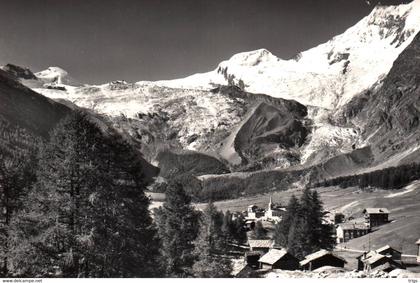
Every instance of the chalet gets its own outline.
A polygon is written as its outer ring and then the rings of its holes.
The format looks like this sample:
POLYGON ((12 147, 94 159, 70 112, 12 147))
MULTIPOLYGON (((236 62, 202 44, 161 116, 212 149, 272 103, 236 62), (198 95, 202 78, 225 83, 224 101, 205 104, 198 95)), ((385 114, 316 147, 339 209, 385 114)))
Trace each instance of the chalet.
POLYGON ((264 253, 268 253, 267 252, 274 247, 274 242, 271 240, 248 240, 249 247, 250 251, 260 251, 264 253))
POLYGON ((258 269, 260 265, 259 260, 264 253, 265 252, 259 251, 247 251, 245 254, 245 259, 246 265, 252 268, 257 269, 258 269))
POLYGON ((389 272, 395 269, 403 269, 405 268, 400 262, 396 261, 390 257, 379 253, 376 251, 370 251, 369 253, 365 253, 358 257, 358 270, 362 270, 368 272, 380 270, 382 271, 389 272))
POLYGON ((278 269, 291 270, 295 270, 299 268, 299 260, 289 253, 284 249, 271 249, 269 252, 262 256, 259 260, 262 269, 278 269))
POLYGON ((336 255, 329 251, 325 250, 321 250, 319 251, 306 256, 305 259, 300 262, 300 265, 303 270, 307 270, 311 271, 324 266, 330 266, 343 268, 346 263, 347 263, 346 260, 336 255))
POLYGON ((402 252, 399 251, 395 249, 388 245, 386 245, 376 250, 376 252, 380 254, 391 258, 394 260, 400 261, 401 259, 402 252))
POLYGON ((386 208, 367 208, 363 210, 363 215, 364 213, 366 223, 372 228, 373 227, 379 226, 385 224, 389 222, 389 210, 386 208))
POLYGON ((420 264, 420 239, 418 240, 417 240, 416 244, 418 247, 417 258, 417 262, 419 262, 420 264))
POLYGON ((370 232, 370 228, 366 224, 346 223, 342 223, 337 226, 336 231, 336 235, 337 243, 341 243, 346 242, 349 240, 363 236, 369 233, 370 232))
POLYGON ((259 206, 253 205, 249 205, 247 209, 247 218, 250 219, 257 219, 263 217, 265 213, 265 210, 260 208, 257 207, 259 206))

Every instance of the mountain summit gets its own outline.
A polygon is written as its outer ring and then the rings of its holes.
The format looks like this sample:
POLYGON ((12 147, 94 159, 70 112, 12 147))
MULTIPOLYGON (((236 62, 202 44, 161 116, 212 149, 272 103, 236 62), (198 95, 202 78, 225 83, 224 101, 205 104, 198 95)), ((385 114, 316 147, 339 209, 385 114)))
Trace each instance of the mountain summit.
POLYGON ((233 56, 228 60, 221 62, 215 70, 204 74, 198 74, 182 79, 156 82, 160 85, 183 88, 210 88, 215 84, 226 84, 228 76, 235 81, 242 80, 245 84, 247 91, 266 94, 287 99, 294 99, 306 105, 316 106, 331 109, 343 105, 356 95, 370 87, 387 74, 391 67, 393 62, 420 30, 420 1, 416 0, 408 4, 393 6, 376 6, 371 13, 349 29, 325 43, 301 53, 289 60, 282 60, 264 49, 240 53, 233 56))
MULTIPOLYGON (((165 170, 182 174, 192 166, 183 166, 187 159, 189 164, 209 164, 209 159, 219 170, 210 170, 205 166, 198 171, 203 175, 229 171, 233 173, 266 170, 292 170, 298 168, 321 168, 319 175, 323 178, 346 174, 353 170, 365 170, 385 163, 390 166, 397 164, 393 158, 403 151, 412 151, 417 144, 385 146, 386 141, 374 135, 375 124, 354 120, 366 117, 379 117, 382 129, 389 130, 384 125, 392 124, 399 138, 407 134, 398 123, 390 123, 406 110, 398 108, 390 118, 387 110, 378 112, 375 105, 381 105, 385 109, 393 109, 386 104, 377 102, 387 99, 383 87, 394 63, 413 42, 420 29, 420 0, 416 0, 408 4, 393 6, 378 6, 367 16, 343 33, 322 44, 301 53, 288 60, 280 59, 265 49, 239 53, 218 64, 215 70, 181 79, 151 82, 145 81, 134 83, 116 81, 100 85, 79 85, 62 68, 52 67, 35 74, 36 81, 43 84, 31 88, 44 95, 55 100, 66 99, 81 107, 93 110, 112 123, 122 134, 130 136, 134 144, 139 147, 148 161, 160 166, 165 161, 171 169, 165 170), (369 93, 378 94, 369 98, 369 93)), ((415 129, 417 118, 412 106, 407 111, 415 129)), ((408 73, 413 71, 409 64, 403 64, 408 68, 403 72, 408 73)), ((413 101, 405 98, 407 106, 413 101)), ((23 73, 31 74, 23 68, 23 73)), ((24 83, 31 80, 20 79, 24 83)))

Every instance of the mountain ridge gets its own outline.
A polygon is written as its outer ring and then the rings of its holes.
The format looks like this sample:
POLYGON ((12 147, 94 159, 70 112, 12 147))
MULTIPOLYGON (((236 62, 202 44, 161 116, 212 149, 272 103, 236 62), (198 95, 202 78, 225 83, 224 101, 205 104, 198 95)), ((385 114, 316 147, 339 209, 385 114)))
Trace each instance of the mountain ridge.
MULTIPOLYGON (((382 162, 386 164, 402 154, 402 149, 388 150, 386 155, 380 152, 381 146, 386 146, 387 140, 372 141, 375 126, 357 122, 357 117, 364 121, 377 115, 371 95, 376 93, 387 80, 404 51, 417 42, 420 26, 420 0, 416 0, 411 3, 397 6, 379 6, 354 26, 327 42, 305 51, 289 60, 281 60, 265 49, 239 53, 220 63, 214 71, 177 80, 128 83, 124 81, 115 81, 100 85, 81 85, 73 81, 66 71, 59 68, 51 68, 34 74, 40 84, 32 87, 35 91, 55 100, 67 100, 79 107, 87 108, 102 116, 122 134, 127 135, 148 161, 159 167, 159 162, 165 162, 165 172, 171 172, 166 160, 177 160, 178 172, 196 172, 189 167, 183 168, 181 163, 185 160, 190 164, 204 164, 207 159, 215 166, 201 166, 200 176, 209 176, 215 172, 223 172, 217 179, 235 176, 227 185, 234 185, 238 176, 264 176, 255 178, 265 184, 260 187, 267 189, 278 186, 286 186, 316 177, 324 178, 365 170, 382 162), (272 173, 281 181, 266 176, 272 173), (370 106, 364 106, 368 101, 370 106)), ((23 77, 19 80, 24 83, 34 80, 23 77)), ((416 69, 407 64, 407 73, 416 69)), ((254 191, 247 185, 245 191, 254 191)), ((210 184, 211 190, 218 190, 210 184)), ((405 127, 400 123, 396 127, 405 127)))

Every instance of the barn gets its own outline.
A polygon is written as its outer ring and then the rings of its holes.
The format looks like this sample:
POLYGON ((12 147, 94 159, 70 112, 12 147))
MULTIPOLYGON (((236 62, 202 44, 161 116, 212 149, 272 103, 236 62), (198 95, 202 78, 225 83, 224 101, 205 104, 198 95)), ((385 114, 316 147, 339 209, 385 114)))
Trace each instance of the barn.
POLYGON ((358 257, 358 270, 363 270, 368 272, 373 271, 379 270, 387 272, 391 271, 394 269, 404 269, 404 266, 400 263, 385 255, 377 253, 376 251, 371 251, 371 252, 363 254, 364 255, 358 257))
POLYGON ((388 257, 390 257, 394 260, 401 260, 401 258, 402 252, 399 251, 388 245, 386 245, 376 250, 377 253, 384 255, 388 257))
POLYGON ((251 267, 255 269, 259 268, 260 265, 259 260, 264 253, 265 252, 257 251, 247 251, 245 254, 245 259, 246 265, 251 267))
POLYGON ((307 270, 311 271, 324 266, 330 266, 343 268, 346 263, 347 263, 346 260, 336 255, 329 251, 321 249, 323 250, 310 254, 305 257, 305 259, 300 262, 300 265, 303 270, 307 270))
POLYGON ((344 224, 339 224, 336 229, 336 235, 337 243, 341 243, 346 242, 351 239, 363 236, 369 233, 370 229, 366 224, 346 223, 342 223, 344 224))
POLYGON ((269 250, 273 248, 274 244, 275 243, 271 240, 248 240, 249 247, 250 251, 262 251, 263 253, 267 253, 269 250))
POLYGON ((299 268, 299 260, 289 253, 284 249, 271 249, 269 252, 262 256, 259 260, 262 269, 278 269, 291 270, 295 270, 299 268))
POLYGON ((358 261, 358 270, 372 270, 379 269, 385 271, 389 271, 395 268, 406 268, 401 260, 401 252, 395 249, 388 245, 386 245, 376 250, 368 252, 369 253, 364 253, 357 257, 358 261), (392 260, 386 260, 390 258, 392 260))

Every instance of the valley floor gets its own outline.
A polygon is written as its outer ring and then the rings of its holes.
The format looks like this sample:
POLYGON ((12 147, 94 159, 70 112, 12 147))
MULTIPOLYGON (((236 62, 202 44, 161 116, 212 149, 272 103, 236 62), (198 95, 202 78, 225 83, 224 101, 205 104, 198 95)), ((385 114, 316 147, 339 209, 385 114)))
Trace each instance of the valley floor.
MULTIPOLYGON (((376 230, 369 234, 349 241, 340 245, 336 248, 345 248, 359 251, 369 249, 369 244, 371 249, 375 249, 388 244, 400 250, 407 255, 415 255, 418 247, 414 244, 420 237, 420 182, 415 182, 400 190, 361 190, 355 187, 347 188, 343 189, 338 187, 329 187, 317 189, 324 204, 324 208, 333 215, 336 212, 342 212, 348 217, 352 217, 356 219, 362 217, 362 212, 365 207, 387 207, 390 211, 390 223, 381 226, 376 230)), ((266 207, 271 195, 274 202, 286 205, 292 193, 299 197, 303 190, 287 190, 285 191, 277 191, 270 194, 265 194, 231 200, 216 202, 215 204, 220 210, 243 211, 251 204, 255 204, 260 207, 266 207)), ((198 209, 202 207, 206 204, 197 204, 198 209)))
MULTIPOLYGON (((415 243, 420 237, 420 182, 416 181, 400 190, 381 190, 377 189, 363 190, 356 187, 347 188, 333 187, 317 188, 323 202, 325 210, 329 211, 332 218, 335 212, 343 212, 347 217, 353 217, 355 221, 361 218, 363 209, 367 207, 387 207, 390 211, 390 222, 377 228, 372 232, 366 235, 338 245, 334 251, 347 260, 346 271, 326 271, 311 275, 298 271, 294 273, 279 271, 261 274, 265 277, 283 278, 296 277, 313 277, 317 278, 332 277, 356 277, 365 275, 350 272, 358 267, 356 258, 365 250, 374 249, 387 245, 394 247, 403 252, 403 260, 409 263, 414 263, 417 250, 415 243)), ((299 197, 303 190, 298 188, 293 190, 277 191, 268 194, 264 194, 230 200, 215 202, 216 207, 223 211, 245 211, 250 204, 254 204, 260 207, 266 207, 271 196, 274 202, 286 205, 291 195, 294 194, 299 197)), ((420 275, 420 266, 409 264, 406 272, 413 273, 420 275)), ((151 204, 158 207, 162 202, 162 198, 151 204)), ((203 209, 206 204, 195 204, 198 209, 203 209)), ((378 273, 378 277, 383 276, 378 273)))

